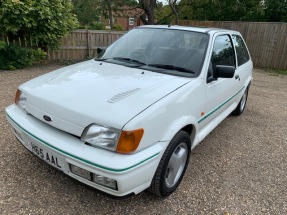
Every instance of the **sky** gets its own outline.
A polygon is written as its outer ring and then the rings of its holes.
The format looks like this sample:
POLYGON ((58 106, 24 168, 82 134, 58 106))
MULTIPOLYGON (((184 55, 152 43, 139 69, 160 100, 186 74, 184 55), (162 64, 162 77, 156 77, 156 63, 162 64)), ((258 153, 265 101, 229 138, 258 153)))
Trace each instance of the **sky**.
POLYGON ((165 4, 167 4, 167 0, 156 0, 165 4))

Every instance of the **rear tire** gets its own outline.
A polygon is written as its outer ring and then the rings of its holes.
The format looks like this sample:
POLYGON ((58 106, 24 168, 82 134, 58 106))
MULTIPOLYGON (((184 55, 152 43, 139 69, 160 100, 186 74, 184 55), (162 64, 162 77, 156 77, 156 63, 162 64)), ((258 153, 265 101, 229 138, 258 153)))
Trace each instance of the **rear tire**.
POLYGON ((237 116, 241 115, 243 113, 246 106, 248 96, 249 86, 251 85, 248 85, 241 99, 236 108, 232 113, 232 115, 237 116))
POLYGON ((159 197, 165 197, 173 193, 176 189, 180 183, 187 168, 190 155, 191 143, 190 138, 187 132, 183 131, 179 131, 173 138, 166 149, 164 153, 158 166, 150 186, 147 191, 159 197))

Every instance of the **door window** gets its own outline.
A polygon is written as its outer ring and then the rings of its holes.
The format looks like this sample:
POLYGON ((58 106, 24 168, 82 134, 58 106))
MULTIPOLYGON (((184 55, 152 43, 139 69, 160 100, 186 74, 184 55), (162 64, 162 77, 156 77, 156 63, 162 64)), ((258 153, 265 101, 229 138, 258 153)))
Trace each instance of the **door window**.
POLYGON ((212 63, 213 69, 215 69, 216 65, 220 65, 235 66, 235 55, 233 47, 229 36, 227 35, 221 35, 217 37, 216 37, 213 48, 211 61, 212 63))
POLYGON ((235 66, 235 55, 233 47, 229 35, 219 35, 221 36, 217 36, 214 42, 214 46, 213 47, 211 61, 209 65, 207 78, 212 77, 213 77, 213 73, 215 70, 217 65, 235 66))
POLYGON ((242 38, 238 35, 232 35, 233 42, 236 50, 237 55, 238 65, 239 66, 247 62, 250 58, 248 53, 247 48, 242 38))

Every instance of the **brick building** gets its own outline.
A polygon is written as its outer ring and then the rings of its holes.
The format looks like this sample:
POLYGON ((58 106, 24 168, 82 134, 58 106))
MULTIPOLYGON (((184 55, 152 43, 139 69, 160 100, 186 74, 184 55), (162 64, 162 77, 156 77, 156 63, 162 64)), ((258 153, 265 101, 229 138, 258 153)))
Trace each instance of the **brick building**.
MULTIPOLYGON (((141 25, 143 25, 142 21, 140 19, 140 15, 142 15, 143 11, 143 10, 136 8, 134 8, 132 9, 127 6, 113 13, 113 17, 114 25, 118 25, 121 26, 124 31, 127 31, 141 25)), ((109 19, 102 19, 103 23, 105 23, 106 27, 109 28, 109 19)))

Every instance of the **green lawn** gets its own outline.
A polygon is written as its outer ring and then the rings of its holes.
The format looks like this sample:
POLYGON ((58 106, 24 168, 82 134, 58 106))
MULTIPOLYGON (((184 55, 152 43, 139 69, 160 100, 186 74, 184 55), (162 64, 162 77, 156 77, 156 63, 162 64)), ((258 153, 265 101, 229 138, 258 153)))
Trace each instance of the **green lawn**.
POLYGON ((275 70, 275 72, 277 72, 279 74, 287 75, 287 70, 275 70))
POLYGON ((279 74, 283 75, 287 75, 287 70, 273 69, 264 69, 264 70, 272 75, 279 75, 279 74))

